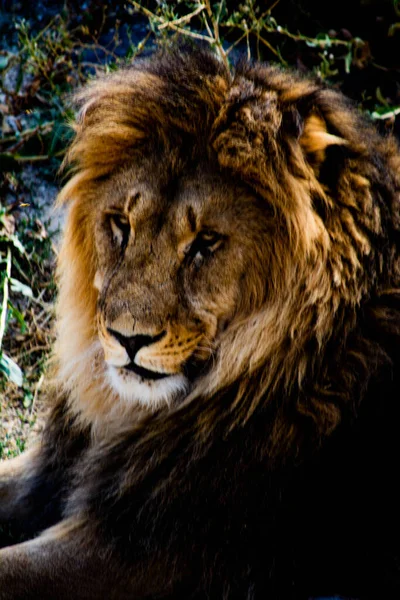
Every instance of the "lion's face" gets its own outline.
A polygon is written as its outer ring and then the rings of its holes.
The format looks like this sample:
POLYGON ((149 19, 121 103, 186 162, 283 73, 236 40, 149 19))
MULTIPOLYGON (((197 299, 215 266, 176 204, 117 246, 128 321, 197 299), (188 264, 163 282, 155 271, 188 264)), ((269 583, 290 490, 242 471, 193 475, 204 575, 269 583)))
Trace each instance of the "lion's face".
POLYGON ((203 164, 179 178, 167 180, 156 160, 152 160, 132 169, 127 169, 99 186, 94 230, 97 265, 93 283, 98 291, 97 312, 98 335, 104 352, 104 365, 109 383, 121 398, 155 405, 168 401, 187 390, 210 362, 218 347, 219 336, 239 314, 257 302, 261 305, 265 297, 265 276, 268 260, 268 229, 272 226, 267 217, 265 207, 249 190, 219 173, 213 173, 211 165, 203 164))

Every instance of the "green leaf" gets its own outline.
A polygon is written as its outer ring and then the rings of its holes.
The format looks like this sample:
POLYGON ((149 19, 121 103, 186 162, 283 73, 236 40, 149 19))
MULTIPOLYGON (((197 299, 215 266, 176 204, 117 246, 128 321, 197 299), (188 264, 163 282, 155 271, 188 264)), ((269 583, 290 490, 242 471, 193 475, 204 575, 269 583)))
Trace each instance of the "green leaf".
POLYGON ((330 38, 327 34, 321 33, 319 33, 314 39, 310 39, 306 40, 306 45, 310 47, 318 47, 329 48, 332 46, 332 42, 330 38))
POLYGON ((24 332, 28 329, 27 328, 25 321, 24 316, 15 306, 10 303, 9 302, 8 308, 9 306, 9 310, 13 317, 17 320, 20 327, 21 332, 25 333, 24 332))
POLYGON ((325 48, 329 48, 332 46, 332 42, 330 36, 325 33, 320 33, 316 35, 316 40, 323 42, 325 48))
POLYGON ((10 380, 14 383, 19 387, 22 387, 23 383, 23 375, 21 370, 19 366, 9 356, 4 353, 0 354, 0 369, 6 376, 10 380))
POLYGON ((350 73, 353 58, 352 53, 352 51, 350 50, 346 55, 344 59, 345 65, 345 71, 346 73, 350 73))
POLYGON ((384 119, 392 117, 396 117, 400 112, 400 106, 380 106, 382 107, 377 107, 371 114, 372 118, 375 119, 384 119))
POLYGON ((400 30, 400 23, 395 23, 391 25, 388 31, 388 36, 391 37, 395 35, 396 33, 396 32, 400 30))
POLYGON ((16 293, 20 293, 27 297, 33 297, 33 293, 31 288, 25 284, 24 284, 18 280, 13 278, 10 278, 11 287, 11 291, 16 293))
POLYGON ((10 240, 15 247, 16 248, 18 249, 21 254, 25 254, 25 249, 24 247, 16 235, 10 235, 8 239, 10 240))
POLYGON ((23 405, 25 408, 29 408, 32 404, 33 400, 33 396, 32 392, 28 390, 24 390, 24 394, 23 405))
POLYGON ((2 71, 7 67, 9 62, 9 58, 6 56, 0 56, 0 71, 2 71))

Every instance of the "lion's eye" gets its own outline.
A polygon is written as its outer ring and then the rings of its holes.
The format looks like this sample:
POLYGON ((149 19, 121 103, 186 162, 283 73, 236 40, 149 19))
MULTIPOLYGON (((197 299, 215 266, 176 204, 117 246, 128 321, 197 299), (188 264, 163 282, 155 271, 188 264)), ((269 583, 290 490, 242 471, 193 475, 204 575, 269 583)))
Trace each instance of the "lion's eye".
POLYGON ((207 258, 219 248, 223 242, 223 236, 217 232, 211 231, 206 230, 199 233, 198 235, 191 245, 187 253, 190 258, 198 261, 203 258, 207 258))
POLYGON ((128 219, 124 215, 117 213, 113 213, 108 215, 111 232, 114 240, 121 247, 126 245, 130 234, 130 225, 128 219))

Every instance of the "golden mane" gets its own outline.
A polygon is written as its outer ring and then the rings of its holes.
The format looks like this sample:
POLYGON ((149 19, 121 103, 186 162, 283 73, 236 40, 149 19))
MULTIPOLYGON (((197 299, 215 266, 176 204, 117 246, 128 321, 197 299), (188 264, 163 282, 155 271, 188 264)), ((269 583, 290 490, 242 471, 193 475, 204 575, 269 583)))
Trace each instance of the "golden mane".
MULTIPOLYGON (((96 291, 90 283, 94 279, 96 258, 92 240, 97 183, 141 156, 163 148, 166 172, 180 175, 188 162, 213 158, 216 168, 231 172, 269 203, 277 218, 277 235, 271 246, 271 270, 269 283, 279 301, 236 321, 223 335, 212 371, 199 380, 190 395, 174 412, 191 411, 199 423, 226 420, 227 429, 245 422, 254 411, 265 405, 274 415, 270 439, 271 453, 298 447, 304 420, 311 424, 317 438, 332 431, 340 421, 343 410, 355 410, 364 384, 373 374, 370 366, 385 354, 376 343, 366 339, 358 318, 359 308, 369 300, 399 289, 399 266, 392 250, 393 242, 377 250, 377 241, 388 239, 388 220, 399 225, 399 205, 392 202, 390 216, 382 198, 385 189, 398 194, 400 160, 394 140, 379 138, 339 94, 316 83, 273 67, 241 65, 231 74, 213 55, 201 51, 185 54, 164 52, 151 60, 137 61, 134 66, 94 82, 76 97, 80 108, 75 138, 64 163, 72 169, 72 177, 60 194, 59 202, 70 202, 69 216, 59 261, 58 343, 56 348, 59 378, 73 408, 86 423, 112 427, 112 414, 118 428, 130 407, 120 407, 102 379, 96 335, 96 291), (373 159, 376 148, 390 166, 390 175, 373 159), (192 149, 190 157, 181 154, 183 142, 192 149), (280 234, 285 229, 290 243, 280 234)), ((254 290, 241 300, 246 315, 258 288, 254 281, 254 290)))

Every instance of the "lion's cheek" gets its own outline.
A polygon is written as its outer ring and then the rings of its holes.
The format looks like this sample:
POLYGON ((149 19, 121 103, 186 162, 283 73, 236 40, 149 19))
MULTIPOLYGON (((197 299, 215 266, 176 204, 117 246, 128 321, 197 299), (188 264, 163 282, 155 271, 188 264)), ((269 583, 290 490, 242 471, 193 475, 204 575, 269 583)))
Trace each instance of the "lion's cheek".
POLYGON ((112 366, 117 367, 122 367, 127 365, 130 361, 129 357, 125 348, 119 344, 117 340, 112 337, 108 335, 105 335, 101 328, 99 330, 99 338, 104 354, 104 359, 106 363, 112 366))
POLYGON ((149 370, 172 375, 181 373, 183 364, 189 359, 199 346, 203 338, 203 334, 186 331, 184 328, 178 328, 170 333, 157 344, 146 346, 139 350, 134 361, 138 366, 149 370))

